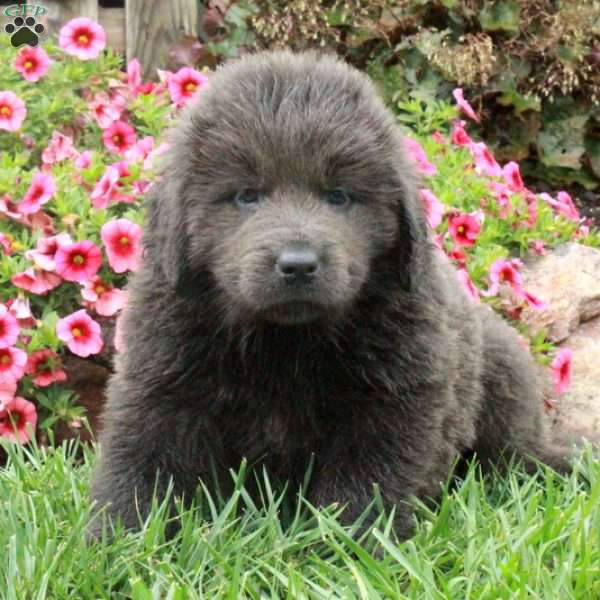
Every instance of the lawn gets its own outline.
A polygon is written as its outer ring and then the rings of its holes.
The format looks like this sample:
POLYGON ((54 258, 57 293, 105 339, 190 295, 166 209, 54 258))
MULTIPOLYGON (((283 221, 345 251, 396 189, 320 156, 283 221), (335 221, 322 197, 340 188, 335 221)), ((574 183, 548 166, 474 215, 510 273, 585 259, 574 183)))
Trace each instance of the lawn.
POLYGON ((600 599, 600 465, 587 450, 569 479, 544 468, 533 478, 512 467, 508 477, 479 478, 476 465, 447 489, 437 507, 419 507, 417 535, 399 546, 386 533, 386 518, 380 517, 379 527, 357 542, 336 520, 334 510, 317 512, 304 502, 300 510, 285 510, 287 504, 264 483, 265 507, 254 507, 241 485, 229 500, 214 503, 200 495, 196 510, 182 511, 182 529, 173 541, 164 541, 165 519, 159 506, 138 534, 118 533, 112 544, 102 542, 87 548, 83 534, 90 512, 88 485, 94 452, 71 445, 46 450, 4 444, 10 459, 0 474, 0 596, 3 600, 127 598, 144 599, 249 598, 329 598, 518 599, 600 599))

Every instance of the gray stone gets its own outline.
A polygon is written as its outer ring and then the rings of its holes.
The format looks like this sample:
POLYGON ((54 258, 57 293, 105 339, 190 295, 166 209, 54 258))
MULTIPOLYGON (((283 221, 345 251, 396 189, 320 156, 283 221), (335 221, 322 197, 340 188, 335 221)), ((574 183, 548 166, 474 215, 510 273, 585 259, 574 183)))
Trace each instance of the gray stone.
POLYGON ((525 309, 521 315, 522 320, 528 325, 533 334, 547 328, 549 340, 573 351, 571 388, 563 396, 557 397, 548 378, 545 398, 556 428, 600 439, 600 250, 575 243, 569 243, 550 251, 545 256, 528 258, 522 270, 524 288, 548 304, 548 308, 540 310, 525 309))
POLYGON ((600 250, 575 243, 568 243, 551 250, 544 256, 528 259, 522 271, 524 288, 548 304, 548 309, 536 310, 530 308, 523 310, 522 319, 528 325, 533 333, 538 333, 541 329, 548 328, 548 338, 555 343, 562 342, 584 322, 600 315, 600 250))

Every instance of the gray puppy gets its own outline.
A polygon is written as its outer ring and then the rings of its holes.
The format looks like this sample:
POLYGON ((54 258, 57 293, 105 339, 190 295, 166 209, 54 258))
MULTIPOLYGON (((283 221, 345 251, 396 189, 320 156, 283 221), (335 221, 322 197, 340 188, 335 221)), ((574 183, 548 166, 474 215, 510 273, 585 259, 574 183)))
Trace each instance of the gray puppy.
MULTIPOLYGON (((299 485, 314 454, 314 471, 306 495, 314 505, 347 504, 343 518, 352 522, 371 501, 375 482, 387 507, 396 506, 396 533, 409 537, 413 524, 411 497, 437 496, 457 457, 473 450, 484 463, 512 454, 533 467, 537 459, 562 470, 569 468, 567 449, 553 445, 543 425, 541 392, 530 356, 520 348, 515 331, 485 307, 473 304, 458 285, 456 273, 430 241, 418 195, 414 167, 406 158, 398 128, 366 76, 330 56, 276 52, 246 57, 219 70, 172 131, 172 148, 161 178, 149 194, 144 264, 130 281, 130 304, 124 316, 125 351, 116 358, 116 371, 110 382, 100 457, 93 483, 93 500, 132 529, 148 513, 155 485, 160 498, 172 477, 175 494, 191 499, 200 479, 227 487, 242 458, 267 467, 270 477, 299 485)), ((89 527, 92 535, 100 533, 99 518, 89 527)))

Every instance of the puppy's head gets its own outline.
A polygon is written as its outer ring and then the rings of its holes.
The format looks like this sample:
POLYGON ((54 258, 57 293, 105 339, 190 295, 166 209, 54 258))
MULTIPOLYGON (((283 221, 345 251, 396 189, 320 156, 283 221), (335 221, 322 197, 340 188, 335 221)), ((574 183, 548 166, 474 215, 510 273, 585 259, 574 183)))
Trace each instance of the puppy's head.
POLYGON ((389 275, 405 289, 410 289, 418 270, 418 245, 427 234, 416 198, 413 171, 402 152, 402 142, 392 117, 379 100, 367 78, 334 58, 311 53, 295 55, 286 51, 251 56, 220 69, 186 112, 171 137, 172 150, 161 180, 155 187, 150 203, 150 220, 146 242, 150 255, 179 292, 202 302, 198 283, 209 284, 223 296, 233 318, 260 319, 290 326, 342 315, 356 302, 367 281, 375 275, 384 256, 394 254, 397 268, 389 275))

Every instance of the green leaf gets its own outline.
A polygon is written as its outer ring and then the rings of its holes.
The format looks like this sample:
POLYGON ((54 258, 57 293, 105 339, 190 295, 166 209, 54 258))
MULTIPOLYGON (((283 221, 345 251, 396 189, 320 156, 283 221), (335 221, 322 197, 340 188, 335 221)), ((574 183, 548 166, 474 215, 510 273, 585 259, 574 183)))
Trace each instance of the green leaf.
POLYGON ((483 29, 487 31, 500 31, 498 30, 518 32, 520 21, 520 7, 518 3, 514 1, 509 0, 492 3, 485 3, 484 7, 479 14, 479 20, 483 29))
POLYGON ((541 112, 541 101, 538 95, 521 95, 516 89, 512 88, 504 91, 502 95, 497 98, 497 102, 503 106, 514 106, 516 114, 520 114, 526 111, 533 110, 531 111, 541 112))

